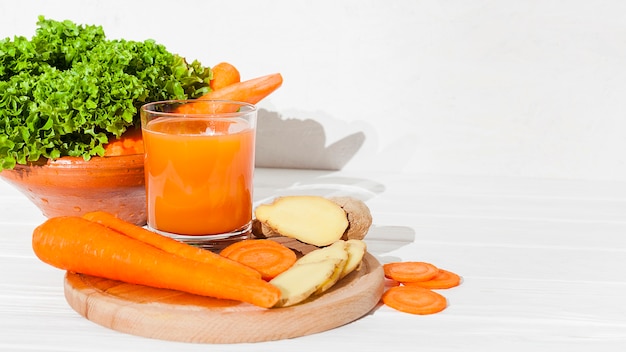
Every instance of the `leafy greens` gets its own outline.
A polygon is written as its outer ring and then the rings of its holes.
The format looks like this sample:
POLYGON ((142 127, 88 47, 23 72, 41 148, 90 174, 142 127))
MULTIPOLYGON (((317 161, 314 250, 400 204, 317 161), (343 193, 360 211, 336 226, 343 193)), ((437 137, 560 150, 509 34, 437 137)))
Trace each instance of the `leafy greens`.
POLYGON ((68 20, 56 21, 39 16, 35 34, 30 40, 20 36, 0 40, 0 171, 43 158, 53 159, 63 156, 82 157, 86 159, 104 154, 104 144, 119 136, 131 127, 139 125, 138 108, 148 101, 196 98, 210 91, 209 82, 212 77, 212 70, 195 61, 190 64, 181 56, 168 52, 165 47, 152 40, 143 41, 107 40, 101 26, 78 25, 68 20))

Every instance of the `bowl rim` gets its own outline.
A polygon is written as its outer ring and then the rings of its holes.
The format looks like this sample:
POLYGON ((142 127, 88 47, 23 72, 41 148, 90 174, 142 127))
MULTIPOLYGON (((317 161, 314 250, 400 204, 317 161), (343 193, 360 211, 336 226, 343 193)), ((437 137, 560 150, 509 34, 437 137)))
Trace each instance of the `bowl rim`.
POLYGON ((96 156, 86 160, 82 157, 65 156, 53 159, 41 158, 36 161, 30 161, 25 164, 16 164, 13 169, 2 170, 7 171, 23 169, 40 168, 108 168, 131 167, 135 166, 139 167, 143 167, 144 161, 144 153, 139 154, 130 154, 111 156, 96 156))

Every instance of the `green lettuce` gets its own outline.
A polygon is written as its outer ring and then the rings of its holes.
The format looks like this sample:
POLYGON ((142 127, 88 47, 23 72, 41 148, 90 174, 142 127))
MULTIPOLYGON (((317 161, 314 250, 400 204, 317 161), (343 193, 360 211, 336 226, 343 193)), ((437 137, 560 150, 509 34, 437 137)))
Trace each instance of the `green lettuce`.
POLYGON ((139 107, 147 102, 162 100, 196 98, 210 91, 211 69, 203 66, 197 61, 189 63, 181 56, 167 51, 165 47, 152 40, 142 41, 108 40, 101 26, 78 25, 70 21, 55 21, 39 16, 35 35, 29 39, 19 36, 0 40, 0 171, 43 158, 57 158, 63 156, 77 156, 86 159, 104 154, 104 145, 130 128, 139 125, 139 107))

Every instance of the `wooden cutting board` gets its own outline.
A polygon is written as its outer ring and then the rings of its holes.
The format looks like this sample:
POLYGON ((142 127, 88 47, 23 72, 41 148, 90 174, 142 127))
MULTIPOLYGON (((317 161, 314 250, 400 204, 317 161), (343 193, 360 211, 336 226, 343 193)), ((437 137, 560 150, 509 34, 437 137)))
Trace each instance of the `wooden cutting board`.
POLYGON ((85 275, 68 272, 65 277, 64 291, 67 302, 78 313, 93 322, 120 332, 157 339, 199 343, 239 343, 268 341, 299 337, 332 329, 356 320, 368 313, 377 305, 384 290, 384 273, 381 265, 371 254, 366 253, 361 268, 345 277, 326 293, 295 306, 283 308, 263 309, 250 304, 194 295, 171 290, 159 289, 136 285, 85 275))

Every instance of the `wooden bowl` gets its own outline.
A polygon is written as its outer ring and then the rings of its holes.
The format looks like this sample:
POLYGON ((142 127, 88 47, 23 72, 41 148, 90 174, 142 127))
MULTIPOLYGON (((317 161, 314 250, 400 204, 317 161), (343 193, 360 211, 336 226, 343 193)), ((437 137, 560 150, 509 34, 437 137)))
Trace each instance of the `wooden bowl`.
POLYGON ((14 169, 0 172, 0 176, 27 196, 42 212, 45 217, 52 217, 70 215, 81 216, 87 212, 100 210, 109 212, 132 223, 142 226, 146 224, 146 200, 144 170, 144 154, 129 155, 108 157, 95 157, 86 162, 83 158, 65 157, 53 160, 46 159, 26 165, 16 165, 14 169))

